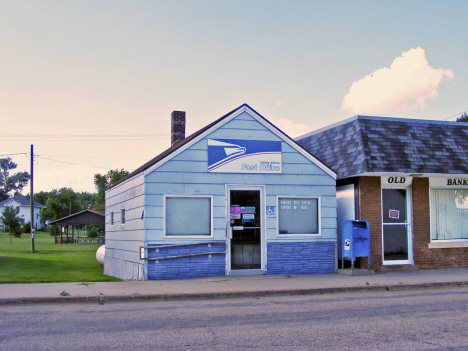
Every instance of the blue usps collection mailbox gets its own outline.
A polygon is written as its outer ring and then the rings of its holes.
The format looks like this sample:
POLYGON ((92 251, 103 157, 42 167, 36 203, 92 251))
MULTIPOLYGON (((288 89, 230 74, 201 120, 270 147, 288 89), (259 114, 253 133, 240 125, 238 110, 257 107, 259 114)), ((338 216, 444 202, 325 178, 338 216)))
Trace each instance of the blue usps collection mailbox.
POLYGON ((343 225, 342 232, 342 267, 344 267, 344 259, 348 257, 351 261, 351 268, 354 269, 354 262, 356 257, 370 257, 370 230, 368 222, 364 220, 346 220, 343 225))

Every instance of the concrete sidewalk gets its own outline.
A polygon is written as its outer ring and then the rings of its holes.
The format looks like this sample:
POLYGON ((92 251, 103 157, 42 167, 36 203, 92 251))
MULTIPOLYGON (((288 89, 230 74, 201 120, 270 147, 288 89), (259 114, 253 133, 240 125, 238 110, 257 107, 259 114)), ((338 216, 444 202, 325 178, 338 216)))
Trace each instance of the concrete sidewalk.
POLYGON ((148 299, 162 300, 181 299, 215 298, 238 297, 250 297, 272 295, 305 294, 357 291, 410 289, 450 286, 468 286, 468 269, 448 269, 444 270, 430 270, 406 272, 394 272, 383 274, 352 276, 336 274, 306 275, 278 275, 230 276, 184 280, 106 282, 86 283, 51 283, 29 284, 0 284, 0 304, 60 302, 97 302, 148 299))

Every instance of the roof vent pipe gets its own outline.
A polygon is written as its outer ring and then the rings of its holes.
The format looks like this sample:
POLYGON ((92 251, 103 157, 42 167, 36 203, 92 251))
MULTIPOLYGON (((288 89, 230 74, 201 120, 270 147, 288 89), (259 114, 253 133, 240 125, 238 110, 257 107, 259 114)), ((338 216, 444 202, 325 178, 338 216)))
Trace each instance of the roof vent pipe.
POLYGON ((183 111, 173 111, 171 115, 171 146, 180 141, 184 139, 185 139, 185 129, 186 119, 185 112, 183 111))

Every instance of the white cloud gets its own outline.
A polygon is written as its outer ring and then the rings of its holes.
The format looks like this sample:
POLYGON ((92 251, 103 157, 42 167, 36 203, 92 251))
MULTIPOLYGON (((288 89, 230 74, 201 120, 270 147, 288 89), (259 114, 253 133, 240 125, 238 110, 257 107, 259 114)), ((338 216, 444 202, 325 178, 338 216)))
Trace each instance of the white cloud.
POLYGON ((54 189, 59 189, 63 187, 71 188, 76 192, 95 192, 94 179, 94 174, 99 173, 107 173, 106 171, 84 165, 68 165, 63 168, 46 168, 36 167, 34 171, 34 192, 36 193, 42 191, 50 191, 54 189))
POLYGON ((312 128, 306 125, 299 123, 297 123, 290 119, 283 118, 277 119, 271 116, 270 115, 267 119, 282 131, 292 138, 305 134, 313 130, 312 128))
POLYGON ((426 99, 438 96, 437 89, 441 81, 445 78, 449 79, 453 78, 453 73, 451 69, 435 69, 431 67, 426 59, 424 50, 419 47, 403 53, 401 57, 397 57, 393 62, 389 68, 385 67, 377 70, 371 74, 352 84, 348 94, 344 97, 340 111, 348 111, 354 114, 377 114, 390 111, 408 111, 425 107, 426 99))

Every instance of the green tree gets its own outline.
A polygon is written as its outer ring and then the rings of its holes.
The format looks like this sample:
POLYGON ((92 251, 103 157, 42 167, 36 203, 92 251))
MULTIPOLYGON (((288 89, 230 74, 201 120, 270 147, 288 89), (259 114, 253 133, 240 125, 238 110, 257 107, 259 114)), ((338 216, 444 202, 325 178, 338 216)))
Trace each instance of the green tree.
POLYGON ((83 210, 86 209, 90 209, 95 205, 97 198, 97 197, 96 193, 82 192, 78 194, 77 194, 80 205, 83 210))
POLYGON ((62 188, 58 190, 55 189, 50 192, 45 204, 46 208, 41 210, 41 221, 53 221, 65 217, 69 216, 70 212, 72 214, 85 210, 79 200, 79 194, 74 192, 71 188, 62 188))
POLYGON ((93 207, 94 210, 104 211, 105 207, 105 191, 114 184, 122 179, 130 173, 123 169, 119 170, 117 169, 115 170, 111 170, 106 174, 103 175, 99 174, 94 174, 94 183, 96 187, 97 192, 97 196, 95 204, 93 207))
POLYGON ((15 169, 18 165, 12 161, 11 158, 0 158, 0 201, 8 199, 11 195, 14 196, 20 194, 24 186, 29 182, 30 176, 28 172, 18 172, 12 175, 9 174, 9 171, 15 169))
POLYGON ((468 122, 468 117, 467 112, 465 112, 458 118, 457 118, 456 122, 468 122))
MULTIPOLYGON (((40 204, 45 205, 46 202, 50 194, 50 192, 47 192, 41 191, 37 193, 34 193, 34 201, 38 202, 40 204)), ((26 197, 30 198, 29 194, 26 197)))
POLYGON ((22 221, 17 215, 18 212, 16 208, 12 206, 6 206, 0 218, 1 223, 5 226, 5 230, 10 234, 10 244, 12 243, 11 238, 12 233, 15 237, 20 237, 22 233, 21 227, 22 221))
MULTIPOLYGON (((72 214, 83 210, 92 208, 95 204, 97 196, 96 194, 87 192, 76 193, 71 189, 63 188, 58 191, 54 189, 50 192, 46 192, 42 191, 34 194, 34 201, 44 205, 47 207, 47 202, 50 197, 55 206, 52 210, 42 209, 40 215, 42 225, 44 225, 46 220, 53 220, 61 218, 68 215, 70 208, 70 200, 72 203, 72 214), (57 206, 57 202, 62 204, 61 206, 57 206), (56 217, 61 215, 61 217, 56 217)), ((25 197, 29 198, 29 194, 25 197)))

